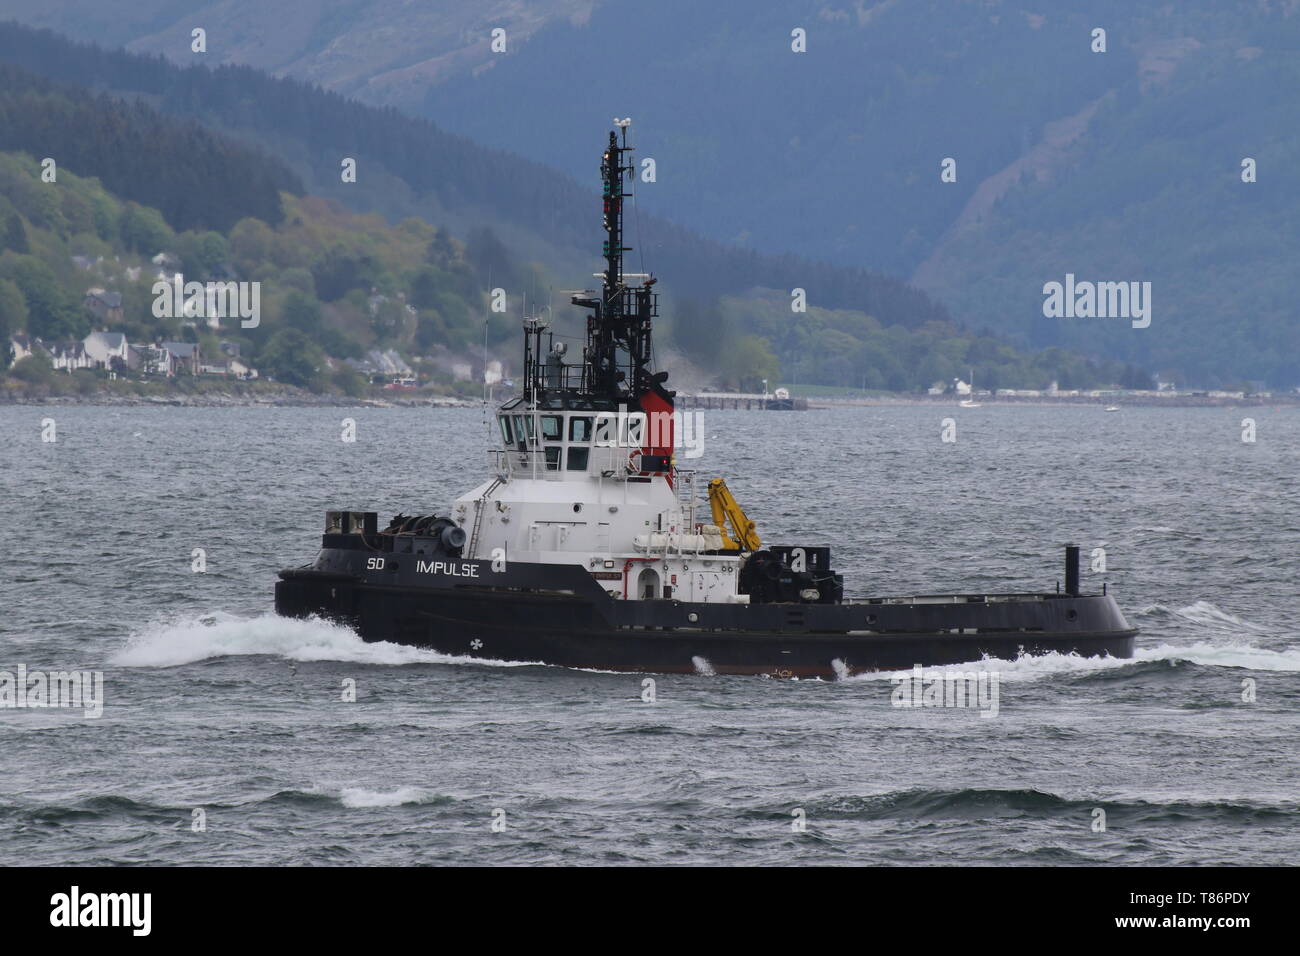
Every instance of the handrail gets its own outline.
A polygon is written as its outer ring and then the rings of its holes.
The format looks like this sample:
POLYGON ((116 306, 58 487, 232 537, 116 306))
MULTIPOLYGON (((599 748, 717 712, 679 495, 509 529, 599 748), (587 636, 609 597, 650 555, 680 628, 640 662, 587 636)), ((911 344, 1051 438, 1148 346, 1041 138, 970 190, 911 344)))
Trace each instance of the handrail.
POLYGON ((522 451, 515 449, 490 449, 489 453, 495 470, 499 473, 514 477, 524 477, 548 480, 562 480, 564 473, 561 469, 562 462, 558 461, 552 463, 547 461, 544 449, 533 449, 522 451))

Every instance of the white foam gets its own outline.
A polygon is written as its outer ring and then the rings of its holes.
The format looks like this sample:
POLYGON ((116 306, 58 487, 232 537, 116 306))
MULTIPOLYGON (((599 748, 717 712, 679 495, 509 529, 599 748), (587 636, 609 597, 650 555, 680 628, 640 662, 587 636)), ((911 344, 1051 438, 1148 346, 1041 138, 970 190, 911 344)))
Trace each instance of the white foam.
POLYGON ((1135 660, 1169 660, 1186 661, 1204 666, 1230 667, 1264 671, 1291 672, 1300 672, 1300 648, 1289 648, 1282 650, 1272 650, 1239 643, 1227 644, 1198 643, 1190 646, 1173 646, 1166 644, 1153 648, 1137 650, 1135 660))
MULTIPOLYGON (((955 664, 922 666, 925 674, 953 672, 997 672, 1002 681, 1030 681, 1054 677, 1063 674, 1109 669, 1131 665, 1137 659, 1121 659, 1106 657, 1087 657, 1071 654, 1050 653, 1038 656, 1026 655, 1014 660, 990 658, 955 664)), ((914 671, 909 668, 904 670, 871 672, 855 675, 848 680, 892 680, 911 677, 914 671)))
POLYGON ((413 787, 403 787, 391 792, 372 791, 362 788, 346 788, 340 791, 340 800, 343 806, 351 808, 392 807, 407 804, 419 804, 434 799, 438 795, 413 787))
POLYGON ((527 662, 484 661, 386 642, 366 643, 348 627, 317 619, 296 619, 267 614, 252 619, 217 613, 186 621, 158 624, 132 635, 127 645, 110 660, 115 665, 137 667, 170 667, 215 658, 235 656, 268 655, 296 661, 335 661, 382 665, 445 663, 470 663, 491 666, 529 666, 527 662))
MULTIPOLYGON (((1026 655, 1014 660, 990 658, 965 663, 924 667, 924 673, 954 671, 997 672, 1001 681, 1032 681, 1095 671, 1119 669, 1150 661, 1175 661, 1210 666, 1281 672, 1300 672, 1300 649, 1295 648, 1277 651, 1240 644, 1221 645, 1200 643, 1187 646, 1161 645, 1150 648, 1138 648, 1132 658, 1094 657, 1054 653, 1038 656, 1026 655)), ((849 680, 891 680, 912 676, 913 670, 907 669, 896 671, 881 671, 856 675, 849 680)))

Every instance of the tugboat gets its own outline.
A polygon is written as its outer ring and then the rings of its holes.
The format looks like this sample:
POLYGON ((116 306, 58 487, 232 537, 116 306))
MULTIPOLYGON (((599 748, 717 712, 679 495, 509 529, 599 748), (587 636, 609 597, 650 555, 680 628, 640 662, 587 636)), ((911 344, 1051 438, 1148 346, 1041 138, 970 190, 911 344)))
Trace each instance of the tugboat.
POLYGON ((1078 546, 1066 546, 1065 584, 1052 592, 844 598, 843 577, 832 569, 829 547, 817 544, 765 545, 721 477, 705 482, 677 464, 673 451, 680 427, 666 373, 653 367, 651 337, 658 310, 654 275, 624 272, 624 199, 634 169, 625 120, 611 133, 602 157, 604 262, 599 289, 573 294, 572 304, 588 311, 582 361, 566 362, 566 348, 536 316, 524 320, 524 372, 519 393, 495 413, 501 441, 488 479, 456 500, 448 514, 396 515, 382 529, 374 511, 328 511, 321 549, 311 565, 281 571, 275 594, 276 611, 283 616, 317 616, 345 623, 367 641, 387 641, 433 649, 446 655, 616 671, 822 677, 1051 653, 1131 658, 1136 634, 1111 596, 1080 593, 1078 546))

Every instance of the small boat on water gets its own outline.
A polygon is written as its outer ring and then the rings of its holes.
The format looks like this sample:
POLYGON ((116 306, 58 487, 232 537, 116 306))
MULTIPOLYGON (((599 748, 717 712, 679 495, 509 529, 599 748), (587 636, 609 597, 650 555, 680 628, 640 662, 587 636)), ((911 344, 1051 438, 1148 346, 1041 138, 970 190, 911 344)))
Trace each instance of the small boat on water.
POLYGON ((1067 545, 1063 587, 1007 593, 904 594, 845 598, 843 576, 833 569, 829 545, 805 540, 767 545, 722 478, 705 479, 679 466, 673 452, 681 427, 665 372, 653 367, 652 324, 658 313, 654 275, 624 273, 623 209, 634 167, 624 128, 611 132, 601 160, 605 267, 599 288, 576 293, 571 303, 587 311, 585 347, 576 363, 541 319, 525 318, 522 388, 495 412, 499 439, 488 475, 441 514, 397 515, 382 527, 376 511, 328 511, 320 549, 310 565, 282 570, 275 591, 276 610, 285 616, 318 616, 344 622, 367 641, 395 641, 458 656, 620 671, 822 677, 1050 653, 1131 657, 1136 634, 1112 596, 1081 591, 1078 547, 1067 545))

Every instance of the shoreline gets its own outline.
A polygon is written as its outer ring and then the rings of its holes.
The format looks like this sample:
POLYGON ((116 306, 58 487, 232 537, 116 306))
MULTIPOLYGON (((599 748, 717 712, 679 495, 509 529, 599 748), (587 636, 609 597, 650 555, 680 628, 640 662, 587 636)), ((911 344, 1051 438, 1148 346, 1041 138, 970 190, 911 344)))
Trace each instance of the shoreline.
MULTIPOLYGON (((97 392, 85 395, 31 395, 11 390, 0 391, 0 405, 53 406, 160 407, 351 407, 386 408, 481 408, 484 400, 441 395, 394 395, 356 397, 334 394, 317 394, 288 388, 259 394, 218 392, 189 394, 181 392, 159 395, 116 394, 97 392)), ((1300 394, 1235 397, 1184 394, 1164 397, 1131 395, 1103 397, 1071 396, 1052 398, 1045 396, 978 396, 979 407, 1010 406, 1096 406, 1186 408, 1190 407, 1229 408, 1300 407, 1300 394)), ((852 398, 806 397, 807 410, 850 407, 921 406, 959 409, 963 407, 951 396, 899 395, 852 398)), ((678 406, 684 410, 696 407, 689 400, 678 406)), ((504 398, 493 396, 493 406, 504 398)))
POLYGON ((389 398, 303 394, 299 395, 281 394, 258 396, 239 396, 223 394, 147 396, 103 395, 13 396, 0 394, 0 405, 29 406, 179 407, 212 408, 265 407, 358 407, 381 408, 414 407, 482 408, 482 401, 442 396, 389 398))
MULTIPOLYGON (((1241 398, 1214 396, 1199 396, 1187 394, 1160 398, 1137 395, 1113 396, 1102 398, 1077 396, 1054 398, 1043 396, 1026 397, 1004 396, 977 396, 978 407, 1009 406, 1094 406, 1098 407, 1117 406, 1121 409, 1133 407, 1199 407, 1224 408, 1300 407, 1300 395, 1245 396, 1241 398)), ((835 399, 831 398, 808 398, 809 409, 854 406, 880 406, 901 405, 963 408, 952 396, 932 397, 919 395, 894 398, 884 397, 835 399)))

